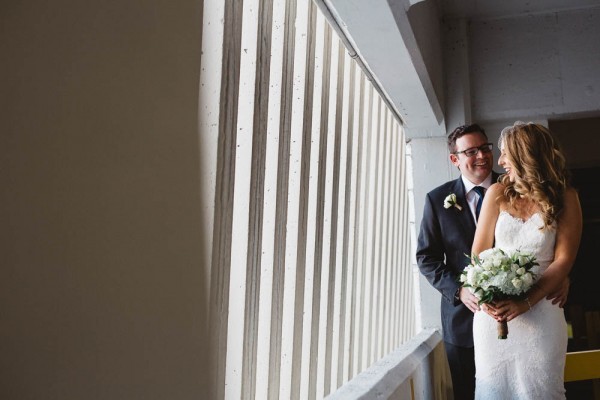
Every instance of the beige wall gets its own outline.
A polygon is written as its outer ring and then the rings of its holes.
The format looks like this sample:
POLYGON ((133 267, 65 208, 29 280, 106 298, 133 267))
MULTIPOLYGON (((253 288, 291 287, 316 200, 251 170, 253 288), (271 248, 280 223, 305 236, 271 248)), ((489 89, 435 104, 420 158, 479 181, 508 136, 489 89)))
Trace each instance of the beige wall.
POLYGON ((0 399, 203 399, 206 362, 206 267, 202 261, 201 191, 198 168, 200 151, 197 119, 202 1, 110 0, 96 3, 62 0, 52 2, 32 0, 3 3, 0 14, 0 224, 0 399))

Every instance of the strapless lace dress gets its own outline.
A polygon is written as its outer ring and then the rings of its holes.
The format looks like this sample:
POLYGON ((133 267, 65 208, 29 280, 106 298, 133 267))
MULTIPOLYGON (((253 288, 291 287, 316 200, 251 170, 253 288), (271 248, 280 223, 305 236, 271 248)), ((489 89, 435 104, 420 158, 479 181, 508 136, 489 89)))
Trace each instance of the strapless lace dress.
MULTIPOLYGON (((565 357, 567 346, 567 329, 563 309, 544 299, 533 306, 533 308, 508 323, 509 334, 506 340, 497 339, 497 322, 483 311, 475 312, 473 326, 476 372, 476 399, 485 400, 565 399, 564 378, 565 357)), ((518 249, 535 254, 542 273, 553 260, 556 231, 552 229, 539 230, 544 223, 540 214, 534 214, 530 219, 523 221, 502 210, 499 216, 495 231, 495 246, 504 250, 518 249)))

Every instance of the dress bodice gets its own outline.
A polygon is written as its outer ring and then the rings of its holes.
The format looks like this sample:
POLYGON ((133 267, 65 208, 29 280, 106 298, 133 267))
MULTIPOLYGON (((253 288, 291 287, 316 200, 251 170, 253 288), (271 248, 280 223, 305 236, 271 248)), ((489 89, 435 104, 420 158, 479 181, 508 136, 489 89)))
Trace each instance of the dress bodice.
POLYGON ((512 215, 506 211, 501 211, 496 224, 495 233, 495 247, 508 251, 518 249, 522 251, 534 254, 539 264, 542 271, 554 260, 554 249, 556 234, 555 225, 549 228, 543 229, 543 220, 540 213, 533 214, 530 218, 525 221, 512 215))

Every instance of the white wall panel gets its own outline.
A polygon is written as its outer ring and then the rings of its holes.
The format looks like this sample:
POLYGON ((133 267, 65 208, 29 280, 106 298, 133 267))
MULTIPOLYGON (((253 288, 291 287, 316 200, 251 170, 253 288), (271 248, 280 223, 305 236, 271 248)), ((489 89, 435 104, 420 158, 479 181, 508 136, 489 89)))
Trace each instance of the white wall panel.
POLYGON ((246 268, 248 253, 248 239, 250 187, 252 158, 254 104, 255 82, 255 72, 257 55, 256 50, 258 19, 258 0, 247 0, 244 2, 241 46, 246 50, 241 52, 238 112, 236 133, 235 170, 235 186, 233 202, 232 231, 231 248, 236 250, 231 252, 231 271, 228 314, 228 325, 225 394, 225 398, 237 398, 241 397, 242 379, 242 362, 244 338, 245 299, 246 283, 246 268))
POLYGON ((224 9, 223 66, 220 94, 218 129, 219 143, 214 234, 218 238, 211 289, 213 302, 221 305, 220 313, 213 315, 218 326, 212 340, 222 351, 217 351, 216 398, 322 399, 408 338, 415 317, 411 301, 409 244, 405 176, 403 128, 345 48, 316 6, 309 0, 274 2, 267 0, 245 0, 239 9, 229 2, 224 9), (229 25, 241 21, 237 30, 229 25))

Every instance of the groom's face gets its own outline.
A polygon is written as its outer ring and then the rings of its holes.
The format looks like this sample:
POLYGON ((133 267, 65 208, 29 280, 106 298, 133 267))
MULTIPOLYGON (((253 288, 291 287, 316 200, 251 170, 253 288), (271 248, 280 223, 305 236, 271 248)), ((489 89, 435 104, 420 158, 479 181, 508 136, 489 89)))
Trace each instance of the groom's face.
MULTIPOLYGON (((476 155, 469 157, 463 153, 455 154, 451 154, 450 158, 453 164, 458 167, 463 175, 470 181, 475 184, 480 184, 492 172, 493 154, 490 150, 489 152, 479 151, 476 155)), ((460 152, 468 149, 481 147, 488 142, 487 138, 482 134, 478 132, 466 134, 456 140, 456 152, 460 152)))

